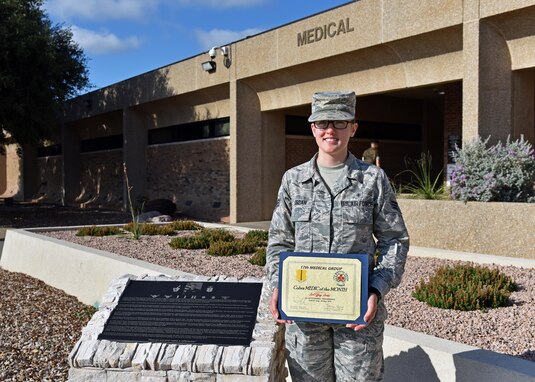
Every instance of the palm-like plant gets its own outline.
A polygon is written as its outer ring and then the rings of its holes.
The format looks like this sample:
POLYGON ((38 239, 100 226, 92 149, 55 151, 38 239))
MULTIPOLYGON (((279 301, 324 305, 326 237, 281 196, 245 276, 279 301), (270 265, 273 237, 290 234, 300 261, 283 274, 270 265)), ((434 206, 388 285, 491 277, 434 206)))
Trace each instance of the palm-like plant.
POLYGON ((403 171, 399 174, 408 173, 411 175, 411 182, 407 185, 403 186, 403 191, 413 194, 418 198, 427 199, 439 199, 443 196, 445 188, 442 179, 442 169, 434 179, 431 174, 432 168, 432 157, 429 152, 426 154, 422 152, 420 159, 416 160, 409 158, 405 159, 406 170, 403 171))

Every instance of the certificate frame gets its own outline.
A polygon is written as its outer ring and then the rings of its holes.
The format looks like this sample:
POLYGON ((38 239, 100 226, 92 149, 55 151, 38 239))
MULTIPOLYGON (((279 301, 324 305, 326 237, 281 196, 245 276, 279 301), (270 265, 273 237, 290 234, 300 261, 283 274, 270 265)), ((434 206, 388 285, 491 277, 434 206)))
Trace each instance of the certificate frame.
POLYGON ((280 319, 286 320, 341 324, 365 324, 364 317, 367 309, 368 293, 368 278, 369 258, 367 254, 310 253, 298 252, 281 252, 279 264, 279 291, 278 306, 280 314, 280 319))

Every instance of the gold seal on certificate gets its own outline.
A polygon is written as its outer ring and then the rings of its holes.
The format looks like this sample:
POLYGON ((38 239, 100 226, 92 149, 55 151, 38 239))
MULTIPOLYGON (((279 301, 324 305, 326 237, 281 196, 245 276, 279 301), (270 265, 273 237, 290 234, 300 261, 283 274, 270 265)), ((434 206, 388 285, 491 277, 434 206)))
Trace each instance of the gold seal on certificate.
POLYGON ((364 314, 367 307, 368 255, 356 254, 332 254, 284 252, 280 254, 279 275, 279 309, 281 313, 281 318, 290 320, 341 323, 362 323, 364 314))

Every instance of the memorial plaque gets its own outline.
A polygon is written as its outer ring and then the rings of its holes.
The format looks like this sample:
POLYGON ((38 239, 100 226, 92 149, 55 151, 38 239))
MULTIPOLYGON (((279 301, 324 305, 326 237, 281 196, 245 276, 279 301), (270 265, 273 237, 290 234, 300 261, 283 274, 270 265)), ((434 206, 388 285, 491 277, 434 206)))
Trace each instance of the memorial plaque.
POLYGON ((256 320, 257 311, 262 287, 261 283, 170 281, 143 281, 131 280, 127 286, 98 338, 114 341, 135 342, 158 342, 184 344, 205 344, 249 346, 256 320))
POLYGON ((345 324, 350 323, 364 324, 364 315, 367 309, 368 291, 368 254, 338 254, 282 252, 280 256, 279 271, 279 309, 282 319, 300 321, 324 322, 345 324))

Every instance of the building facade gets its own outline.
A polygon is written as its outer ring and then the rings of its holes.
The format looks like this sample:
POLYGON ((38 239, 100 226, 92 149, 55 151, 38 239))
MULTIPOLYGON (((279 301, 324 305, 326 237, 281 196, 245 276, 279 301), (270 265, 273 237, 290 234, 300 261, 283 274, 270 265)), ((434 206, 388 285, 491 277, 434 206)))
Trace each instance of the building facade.
POLYGON ((404 169, 404 158, 418 158, 421 153, 431 153, 436 171, 446 168, 452 147, 482 136, 494 142, 523 137, 535 144, 535 0, 361 0, 349 3, 216 49, 214 59, 206 52, 81 96, 69 102, 62 122, 61 135, 55 145, 41 148, 24 148, 24 157, 18 158, 9 151, 0 160, 0 194, 10 192, 21 198, 80 205, 120 208, 126 205, 125 167, 134 197, 172 199, 177 205, 178 211, 198 219, 239 222, 270 219, 281 178, 285 170, 310 158, 316 149, 307 121, 313 92, 329 90, 354 90, 357 94, 357 120, 360 127, 349 148, 358 157, 372 140, 379 141, 382 167, 392 179, 404 169))

